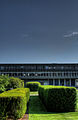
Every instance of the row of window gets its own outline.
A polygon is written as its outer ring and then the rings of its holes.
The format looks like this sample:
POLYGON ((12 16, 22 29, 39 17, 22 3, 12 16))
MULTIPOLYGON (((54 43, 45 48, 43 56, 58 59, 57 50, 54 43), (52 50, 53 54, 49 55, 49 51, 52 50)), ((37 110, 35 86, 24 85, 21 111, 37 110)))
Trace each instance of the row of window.
POLYGON ((50 80, 49 83, 51 85, 55 85, 68 86, 75 86, 75 80, 73 79, 74 80, 65 79, 67 80, 62 79, 58 80, 57 79, 53 80, 50 80))
POLYGON ((0 66, 0 71, 4 71, 9 70, 7 71, 12 70, 17 70, 17 71, 21 70, 19 71, 24 70, 31 70, 29 71, 34 70, 47 70, 45 71, 50 70, 78 70, 78 65, 74 66, 76 65, 17 65, 15 66, 10 65, 6 66, 0 66))

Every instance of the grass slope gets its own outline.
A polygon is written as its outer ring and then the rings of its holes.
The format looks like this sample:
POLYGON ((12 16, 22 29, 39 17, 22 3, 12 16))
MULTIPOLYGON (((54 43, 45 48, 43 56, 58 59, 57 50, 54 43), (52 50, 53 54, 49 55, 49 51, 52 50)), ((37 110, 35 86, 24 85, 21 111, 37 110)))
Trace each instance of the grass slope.
MULTIPOLYGON (((36 91, 35 93, 31 93, 30 101, 29 110, 29 120, 78 120, 78 112, 72 112, 64 113, 53 113, 47 112, 44 106, 37 95, 36 91)), ((77 91, 77 111, 78 111, 78 89, 77 91)))

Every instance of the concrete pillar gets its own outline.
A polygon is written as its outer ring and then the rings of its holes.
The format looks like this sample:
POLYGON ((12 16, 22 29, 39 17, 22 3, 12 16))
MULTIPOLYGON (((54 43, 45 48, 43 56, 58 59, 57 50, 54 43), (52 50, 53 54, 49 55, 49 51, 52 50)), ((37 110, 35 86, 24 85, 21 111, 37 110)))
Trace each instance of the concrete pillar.
POLYGON ((50 83, 49 82, 49 78, 48 81, 48 86, 50 83))
POLYGON ((59 80, 59 87, 60 85, 60 78, 59 80))

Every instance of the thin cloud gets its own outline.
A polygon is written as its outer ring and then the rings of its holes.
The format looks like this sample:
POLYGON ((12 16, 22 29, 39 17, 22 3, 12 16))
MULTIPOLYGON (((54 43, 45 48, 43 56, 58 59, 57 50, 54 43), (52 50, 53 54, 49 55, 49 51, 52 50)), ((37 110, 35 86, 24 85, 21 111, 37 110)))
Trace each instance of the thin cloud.
POLYGON ((32 40, 32 35, 29 33, 23 33, 25 34, 21 34, 21 39, 26 40, 32 40))
POLYGON ((72 33, 64 35, 64 38, 66 38, 78 36, 78 32, 72 32, 72 33))
POLYGON ((25 38, 29 37, 29 34, 22 34, 22 37, 25 38))

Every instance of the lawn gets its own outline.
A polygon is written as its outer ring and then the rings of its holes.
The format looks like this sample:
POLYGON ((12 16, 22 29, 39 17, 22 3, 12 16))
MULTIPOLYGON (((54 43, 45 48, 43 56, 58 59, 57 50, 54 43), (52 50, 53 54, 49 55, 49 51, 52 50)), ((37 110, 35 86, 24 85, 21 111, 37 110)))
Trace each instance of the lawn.
MULTIPOLYGON (((78 120, 78 112, 74 112, 62 113, 51 113, 46 111, 46 109, 40 100, 38 96, 38 93, 36 92, 31 92, 31 94, 29 95, 31 95, 30 99, 29 112, 29 120, 78 120)), ((76 111, 78 111, 78 89, 77 92, 77 107, 76 111)))
POLYGON ((38 91, 34 92, 30 92, 30 96, 38 96, 38 91))

